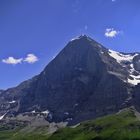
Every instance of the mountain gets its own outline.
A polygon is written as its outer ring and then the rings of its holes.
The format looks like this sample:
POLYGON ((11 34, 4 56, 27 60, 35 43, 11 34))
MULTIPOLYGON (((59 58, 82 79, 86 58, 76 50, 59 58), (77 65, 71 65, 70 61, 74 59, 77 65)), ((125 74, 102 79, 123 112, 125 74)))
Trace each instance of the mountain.
POLYGON ((102 45, 89 37, 85 35, 83 35, 71 40, 64 48, 45 68, 41 73, 33 78, 22 83, 16 87, 8 89, 4 91, 0 94, 0 110, 1 120, 10 119, 22 120, 26 121, 39 115, 43 117, 44 120, 57 123, 62 122, 68 122, 69 125, 73 125, 78 123, 82 121, 93 119, 99 117, 118 112, 121 109, 132 106, 135 106, 137 110, 140 110, 140 105, 139 101, 140 97, 139 93, 140 89, 140 53, 122 53, 107 49, 102 45))

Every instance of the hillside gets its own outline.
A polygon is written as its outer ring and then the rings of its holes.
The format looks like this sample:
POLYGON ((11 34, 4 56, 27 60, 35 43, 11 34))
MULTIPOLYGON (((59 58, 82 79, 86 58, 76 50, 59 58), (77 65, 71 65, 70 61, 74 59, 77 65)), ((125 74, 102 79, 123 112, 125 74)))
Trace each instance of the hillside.
POLYGON ((122 110, 122 111, 116 114, 111 115, 96 119, 96 120, 87 121, 83 122, 79 125, 71 127, 67 127, 62 129, 60 129, 53 134, 51 135, 47 134, 47 133, 43 127, 33 132, 24 132, 20 131, 24 128, 17 130, 11 131, 1 131, 0 134, 0 139, 5 140, 139 140, 140 138, 140 121, 139 114, 133 107, 131 108, 122 110))
POLYGON ((131 109, 126 109, 119 113, 114 115, 111 115, 97 119, 92 121, 88 121, 83 123, 77 127, 75 128, 65 128, 56 132, 55 134, 51 136, 48 140, 136 140, 140 139, 140 123, 139 118, 136 117, 135 110, 131 109))

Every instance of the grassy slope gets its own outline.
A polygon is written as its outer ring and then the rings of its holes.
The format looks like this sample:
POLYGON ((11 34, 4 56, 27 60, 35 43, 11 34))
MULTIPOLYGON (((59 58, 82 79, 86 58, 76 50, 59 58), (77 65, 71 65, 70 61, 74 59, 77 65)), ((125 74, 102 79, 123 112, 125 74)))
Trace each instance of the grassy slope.
POLYGON ((82 124, 75 128, 65 128, 58 131, 51 136, 48 140, 136 140, 140 139, 140 122, 136 117, 133 111, 129 110, 128 112, 128 110, 116 115, 112 115, 100 118, 95 120, 82 123, 82 124))
POLYGON ((0 131, 0 140, 140 140, 140 122, 136 117, 133 111, 131 110, 126 110, 128 111, 124 111, 118 114, 108 116, 97 119, 96 120, 83 122, 82 124, 75 128, 65 127, 67 128, 61 129, 59 130, 49 137, 46 135, 43 134, 45 133, 38 132, 23 134, 20 132, 16 131, 0 131))

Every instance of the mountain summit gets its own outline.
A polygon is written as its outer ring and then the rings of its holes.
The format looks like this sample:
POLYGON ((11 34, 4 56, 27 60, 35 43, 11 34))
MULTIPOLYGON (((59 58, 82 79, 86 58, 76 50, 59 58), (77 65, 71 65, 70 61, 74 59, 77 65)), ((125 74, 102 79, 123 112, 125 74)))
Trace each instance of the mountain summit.
POLYGON ((48 121, 53 122, 67 122, 71 125, 72 124, 76 124, 82 121, 91 119, 95 118, 116 112, 123 108, 134 105, 139 111, 140 105, 138 99, 140 98, 139 94, 140 88, 140 53, 121 53, 107 49, 104 46, 85 35, 82 35, 71 40, 64 48, 45 68, 41 73, 33 78, 22 83, 17 87, 8 89, 0 94, 0 113, 2 117, 1 119, 17 117, 20 115, 23 119, 25 113, 29 115, 30 113, 35 115, 40 114, 45 114, 48 121))

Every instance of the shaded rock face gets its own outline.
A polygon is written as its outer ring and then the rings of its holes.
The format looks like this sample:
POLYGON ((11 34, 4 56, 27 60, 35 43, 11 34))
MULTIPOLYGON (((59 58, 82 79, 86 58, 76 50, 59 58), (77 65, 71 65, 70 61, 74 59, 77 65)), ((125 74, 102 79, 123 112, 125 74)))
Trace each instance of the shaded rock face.
POLYGON ((134 58, 133 63, 134 63, 134 67, 139 73, 140 71, 140 55, 138 55, 134 58))
MULTIPOLYGON (((129 74, 128 68, 117 62, 114 58, 109 55, 109 50, 105 48, 100 44, 90 38, 86 36, 80 36, 67 44, 65 48, 57 55, 55 59, 51 61, 41 73, 37 76, 29 80, 24 82, 18 86, 14 88, 9 89, 1 94, 0 101, 1 99, 0 109, 7 112, 11 112, 17 115, 21 113, 34 111, 40 111, 49 110, 48 116, 48 120, 58 122, 67 121, 71 124, 75 124, 85 120, 92 119, 101 116, 119 111, 120 108, 126 107, 126 99, 128 103, 128 100, 132 98, 130 98, 130 94, 131 84, 127 83, 127 78, 129 74), (13 107, 9 106, 11 100, 16 101, 12 103, 12 105, 16 104, 13 107), (2 109, 3 103, 6 103, 7 109, 6 107, 2 109)), ((134 66, 138 71, 139 67, 138 65, 139 58, 135 62, 134 66)))
POLYGON ((133 90, 133 94, 132 92, 133 96, 133 103, 136 109, 140 112, 140 84, 139 84, 136 86, 135 87, 133 90))

